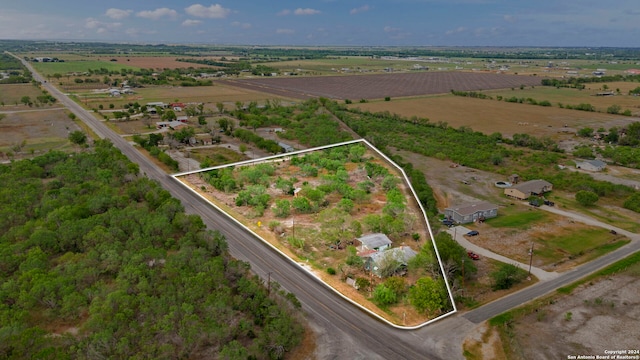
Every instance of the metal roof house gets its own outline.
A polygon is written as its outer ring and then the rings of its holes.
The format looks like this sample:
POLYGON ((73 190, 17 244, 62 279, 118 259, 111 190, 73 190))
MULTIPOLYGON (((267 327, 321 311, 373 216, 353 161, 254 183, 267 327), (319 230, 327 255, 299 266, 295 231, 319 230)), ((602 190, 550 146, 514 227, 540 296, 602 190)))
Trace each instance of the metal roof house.
POLYGON ((507 188, 504 190, 504 194, 517 199, 524 200, 528 198, 533 195, 543 195, 544 193, 552 190, 553 186, 552 184, 544 180, 539 179, 537 180, 531 180, 514 186, 510 188, 507 188))
POLYGON ((462 224, 467 223, 474 222, 480 219, 484 219, 496 217, 498 212, 498 206, 485 201, 481 202, 476 202, 468 203, 446 208, 444 212, 446 218, 462 224))
POLYGON ((373 233, 371 234, 365 235, 361 237, 356 239, 361 244, 358 250, 362 252, 369 250, 382 251, 390 247, 392 242, 385 234, 379 233, 373 233))
POLYGON ((400 246, 400 247, 379 251, 366 255, 365 263, 364 266, 366 270, 379 277, 383 277, 382 270, 389 270, 388 267, 394 263, 392 267, 395 274, 401 273, 406 270, 406 266, 411 259, 417 255, 417 254, 414 250, 407 246, 400 246))

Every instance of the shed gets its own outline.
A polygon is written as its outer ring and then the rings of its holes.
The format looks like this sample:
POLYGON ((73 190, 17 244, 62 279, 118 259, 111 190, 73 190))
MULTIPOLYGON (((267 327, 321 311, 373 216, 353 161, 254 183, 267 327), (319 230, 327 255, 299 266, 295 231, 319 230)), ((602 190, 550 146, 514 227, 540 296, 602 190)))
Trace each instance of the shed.
POLYGON ((290 152, 294 151, 294 148, 291 146, 287 144, 282 142, 278 142, 278 145, 283 148, 284 152, 290 152))
POLYGON ((462 224, 476 221, 480 219, 492 218, 497 216, 498 206, 485 201, 481 202, 477 202, 467 203, 447 208, 444 211, 446 218, 462 224))
POLYGON ((531 180, 514 186, 510 188, 506 188, 504 191, 505 195, 516 198, 517 199, 524 200, 528 198, 533 195, 542 195, 546 192, 551 191, 554 185, 544 180, 538 179, 536 180, 531 180))

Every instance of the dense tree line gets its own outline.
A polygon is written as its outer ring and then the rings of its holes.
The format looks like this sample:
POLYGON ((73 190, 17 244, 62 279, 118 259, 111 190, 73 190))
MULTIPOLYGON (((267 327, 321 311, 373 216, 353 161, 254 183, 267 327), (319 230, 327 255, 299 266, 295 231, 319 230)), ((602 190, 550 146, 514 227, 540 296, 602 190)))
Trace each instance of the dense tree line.
POLYGON ((5 359, 138 358, 213 358, 217 356, 232 359, 280 359, 299 342, 303 331, 294 313, 295 307, 279 295, 269 294, 258 278, 250 275, 248 264, 229 258, 225 239, 217 232, 207 230, 200 217, 185 214, 181 204, 156 183, 138 175, 139 170, 108 142, 100 139, 91 151, 70 155, 59 152, 0 166, 0 268, 0 357, 5 359))

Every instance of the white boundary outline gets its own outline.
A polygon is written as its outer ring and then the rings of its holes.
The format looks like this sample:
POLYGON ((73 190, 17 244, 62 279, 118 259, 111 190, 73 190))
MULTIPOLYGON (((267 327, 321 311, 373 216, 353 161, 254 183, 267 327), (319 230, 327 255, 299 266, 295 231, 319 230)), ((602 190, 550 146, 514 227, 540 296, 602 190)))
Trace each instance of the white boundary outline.
POLYGON ((446 278, 444 282, 446 286, 453 309, 453 310, 421 324, 413 326, 403 326, 394 324, 341 293, 310 271, 257 234, 226 212, 211 202, 195 190, 188 186, 178 179, 178 177, 222 168, 257 164, 280 158, 284 160, 289 156, 312 152, 340 146, 362 143, 383 158, 390 164, 400 171, 414 198, 421 210, 439 263, 442 276, 444 277, 444 271, 442 263, 426 213, 415 192, 404 170, 388 157, 376 148, 365 139, 359 139, 350 141, 286 153, 257 159, 253 159, 240 162, 173 174, 171 176, 184 187, 218 210, 258 239, 302 270, 306 271, 309 275, 313 277, 322 284, 347 301, 374 317, 390 326, 404 330, 416 330, 448 316, 455 314, 457 310, 450 286, 446 278))

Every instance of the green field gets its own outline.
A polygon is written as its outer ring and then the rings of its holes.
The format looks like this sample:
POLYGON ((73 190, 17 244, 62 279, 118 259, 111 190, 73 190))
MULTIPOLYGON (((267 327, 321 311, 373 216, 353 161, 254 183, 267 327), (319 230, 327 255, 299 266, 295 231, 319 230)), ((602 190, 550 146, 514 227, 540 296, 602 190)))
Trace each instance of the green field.
POLYGON ((119 71, 123 69, 139 70, 139 68, 115 62, 91 60, 85 61, 70 61, 51 63, 53 62, 48 63, 36 62, 31 63, 35 70, 45 76, 49 76, 58 73, 64 75, 68 73, 79 73, 86 72, 90 70, 97 70, 103 68, 109 71, 119 71))
POLYGON ((534 238, 536 246, 534 252, 536 257, 543 258, 545 263, 550 264, 556 263, 566 258, 575 259, 586 255, 589 258, 593 258, 607 252, 611 251, 625 244, 626 243, 620 241, 612 242, 612 236, 608 230, 600 228, 583 228, 579 229, 574 229, 569 233, 564 233, 548 236, 534 238), (595 251, 596 256, 590 254, 595 251))

